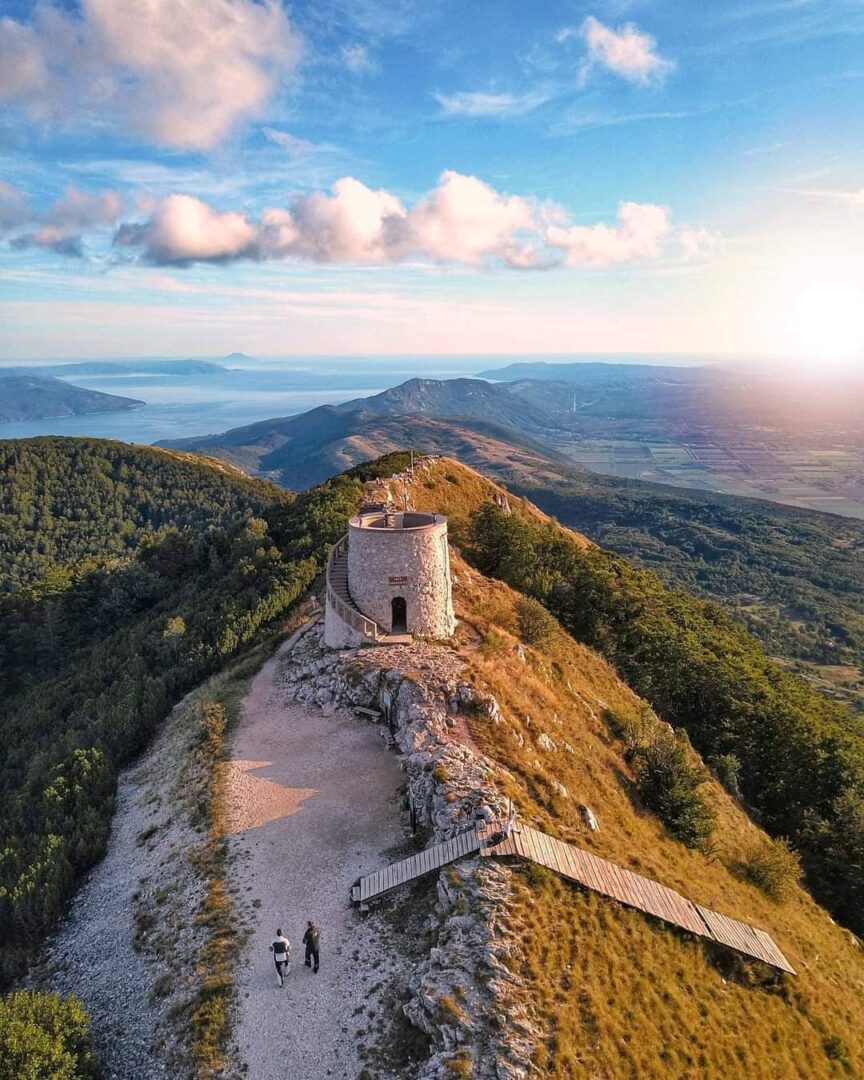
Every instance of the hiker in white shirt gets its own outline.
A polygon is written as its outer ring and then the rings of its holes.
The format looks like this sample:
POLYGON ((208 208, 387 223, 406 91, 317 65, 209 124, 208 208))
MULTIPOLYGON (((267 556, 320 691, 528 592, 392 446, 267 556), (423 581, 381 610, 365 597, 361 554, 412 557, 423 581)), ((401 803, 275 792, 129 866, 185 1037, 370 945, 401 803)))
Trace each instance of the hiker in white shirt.
POLYGON ((276 929, 276 937, 269 947, 274 956, 274 960, 277 974, 277 982, 280 987, 284 986, 284 976, 290 973, 290 962, 291 948, 290 941, 283 934, 281 929, 276 929))

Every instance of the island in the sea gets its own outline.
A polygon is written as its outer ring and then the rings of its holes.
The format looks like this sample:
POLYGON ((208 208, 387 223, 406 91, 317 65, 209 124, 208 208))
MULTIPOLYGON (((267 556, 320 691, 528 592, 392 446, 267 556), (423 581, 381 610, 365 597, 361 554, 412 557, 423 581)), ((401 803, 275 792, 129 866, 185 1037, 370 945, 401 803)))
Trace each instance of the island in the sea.
POLYGON ((58 378, 29 374, 22 374, 17 371, 0 372, 0 422, 41 419, 54 417, 118 411, 136 408, 146 403, 136 399, 95 391, 72 385, 58 378))

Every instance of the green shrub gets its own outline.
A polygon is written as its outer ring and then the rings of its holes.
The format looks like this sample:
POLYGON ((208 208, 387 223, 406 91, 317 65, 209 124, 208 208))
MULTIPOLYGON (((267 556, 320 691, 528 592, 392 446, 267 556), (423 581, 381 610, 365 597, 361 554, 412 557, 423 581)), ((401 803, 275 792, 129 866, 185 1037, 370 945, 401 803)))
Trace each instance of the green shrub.
POLYGON ((827 1057, 832 1060, 835 1060, 844 1065, 850 1065, 848 1050, 842 1038, 837 1035, 831 1035, 825 1037, 823 1041, 823 1047, 827 1057))
POLYGON ((0 1080, 86 1080, 98 1075, 91 1043, 89 1018, 81 1002, 72 997, 62 998, 58 994, 19 991, 0 998, 0 1080))
POLYGON ((671 833, 690 848, 705 849, 713 829, 713 814, 700 789, 707 779, 703 769, 691 762, 688 742, 663 728, 657 728, 649 739, 634 748, 633 759, 639 792, 645 804, 657 814, 671 833))
POLYGON ((770 898, 779 901, 785 899, 802 878, 801 859, 785 839, 761 841, 750 850, 744 862, 745 875, 770 898))
POLYGON ((516 602, 515 606, 519 636, 527 644, 533 646, 541 646, 550 640, 559 629, 557 621, 540 602, 530 597, 520 597, 516 602))
POLYGON ((503 654, 507 649, 507 641, 503 636, 493 631, 485 633, 480 644, 479 650, 482 656, 486 659, 503 654))

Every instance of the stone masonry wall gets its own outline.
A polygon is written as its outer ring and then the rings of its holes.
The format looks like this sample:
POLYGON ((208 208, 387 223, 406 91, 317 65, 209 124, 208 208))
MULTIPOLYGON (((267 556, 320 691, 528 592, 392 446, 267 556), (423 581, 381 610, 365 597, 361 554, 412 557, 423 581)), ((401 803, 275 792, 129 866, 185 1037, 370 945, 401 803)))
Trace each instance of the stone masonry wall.
POLYGON ((325 605, 324 626, 324 638, 328 646, 339 649, 359 647, 368 641, 360 631, 354 629, 339 616, 328 600, 325 605))
POLYGON ((360 610, 388 632, 392 629, 391 604, 393 598, 402 596, 406 601, 408 633, 439 639, 451 636, 455 627, 451 588, 446 522, 428 528, 400 530, 349 528, 348 579, 351 595, 360 610))

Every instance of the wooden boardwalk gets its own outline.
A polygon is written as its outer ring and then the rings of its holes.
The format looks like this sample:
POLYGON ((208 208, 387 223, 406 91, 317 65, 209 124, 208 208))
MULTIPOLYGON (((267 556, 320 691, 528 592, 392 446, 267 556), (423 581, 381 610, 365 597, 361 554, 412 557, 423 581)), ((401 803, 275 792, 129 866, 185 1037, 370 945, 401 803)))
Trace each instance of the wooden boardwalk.
POLYGON ((520 857, 546 867, 584 887, 667 922, 697 936, 725 946, 780 970, 795 974, 794 970, 771 937, 766 932, 693 903, 674 890, 525 825, 517 825, 505 836, 503 823, 498 822, 472 830, 360 879, 351 890, 353 902, 364 902, 467 855, 478 853, 482 857, 520 857))
POLYGON ((477 831, 472 829, 445 842, 425 849, 421 852, 362 878, 352 887, 351 894, 352 901, 361 903, 380 895, 479 850, 481 839, 477 831))

